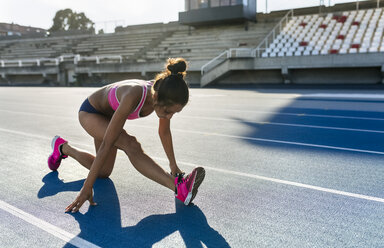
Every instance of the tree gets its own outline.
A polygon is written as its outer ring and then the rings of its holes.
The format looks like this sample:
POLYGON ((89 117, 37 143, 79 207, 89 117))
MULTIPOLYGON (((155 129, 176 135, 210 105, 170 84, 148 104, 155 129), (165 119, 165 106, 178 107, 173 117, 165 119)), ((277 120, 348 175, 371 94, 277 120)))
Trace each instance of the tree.
POLYGON ((84 31, 89 31, 94 32, 94 22, 93 22, 88 18, 87 18, 83 12, 79 13, 74 12, 70 9, 63 9, 65 10, 61 10, 57 11, 53 20, 53 24, 52 26, 49 30, 50 32, 63 31, 77 30, 84 31))

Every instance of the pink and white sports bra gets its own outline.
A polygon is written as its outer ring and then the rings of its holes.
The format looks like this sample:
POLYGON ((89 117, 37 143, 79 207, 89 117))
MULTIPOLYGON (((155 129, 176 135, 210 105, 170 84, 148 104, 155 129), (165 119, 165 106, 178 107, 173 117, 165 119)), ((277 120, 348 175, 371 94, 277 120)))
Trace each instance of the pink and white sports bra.
MULTIPOLYGON (((153 83, 151 82, 147 82, 143 84, 142 85, 143 91, 141 99, 134 111, 126 118, 130 120, 140 118, 140 112, 144 104, 147 94, 147 87, 149 86, 151 87, 153 83)), ((112 109, 116 111, 120 104, 116 93, 119 86, 117 83, 116 85, 111 88, 108 93, 108 100, 110 105, 112 109)))

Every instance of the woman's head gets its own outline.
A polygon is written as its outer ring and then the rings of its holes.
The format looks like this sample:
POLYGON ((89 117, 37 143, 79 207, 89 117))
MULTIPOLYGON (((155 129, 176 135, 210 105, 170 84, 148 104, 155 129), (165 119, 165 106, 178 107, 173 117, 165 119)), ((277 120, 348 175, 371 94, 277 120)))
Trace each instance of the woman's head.
POLYGON ((157 75, 153 87, 154 92, 156 95, 156 105, 168 106, 178 104, 185 106, 189 99, 189 90, 187 84, 184 79, 186 73, 187 65, 186 61, 182 58, 170 58, 167 62, 165 70, 157 75))
POLYGON ((158 114, 160 113, 156 110, 160 110, 164 109, 164 115, 168 112, 174 112, 175 109, 177 113, 188 103, 189 99, 189 90, 187 84, 184 79, 186 75, 187 64, 184 58, 170 58, 167 62, 165 70, 157 75, 155 79, 155 82, 152 88, 154 94, 155 102, 155 109, 160 118, 163 113, 158 114))

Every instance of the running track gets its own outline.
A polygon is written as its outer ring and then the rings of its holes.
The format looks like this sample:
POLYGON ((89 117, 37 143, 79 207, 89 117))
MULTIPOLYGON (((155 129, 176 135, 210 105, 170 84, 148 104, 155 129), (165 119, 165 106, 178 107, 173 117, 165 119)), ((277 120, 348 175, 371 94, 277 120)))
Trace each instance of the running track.
MULTIPOLYGON (((148 180, 135 171, 123 152, 119 152, 114 171, 110 179, 98 180, 94 188, 96 207, 83 206, 79 214, 64 213, 65 207, 72 202, 88 173, 72 159, 65 159, 58 172, 50 172, 46 163, 52 137, 58 133, 79 148, 93 152, 93 142, 81 128, 77 120, 78 107, 94 88, 44 88, 2 87, 0 91, 0 188, 0 247, 219 247, 384 247, 384 92, 380 90, 341 90, 273 88, 227 89, 191 89, 191 103, 172 119, 172 124, 175 152, 180 167, 187 172, 196 166, 205 166, 207 174, 193 205, 186 207, 174 200, 172 192, 148 180)), ((143 119, 127 122, 125 129, 137 137, 146 152, 166 169, 168 165, 157 134, 157 119, 154 115, 143 119)))

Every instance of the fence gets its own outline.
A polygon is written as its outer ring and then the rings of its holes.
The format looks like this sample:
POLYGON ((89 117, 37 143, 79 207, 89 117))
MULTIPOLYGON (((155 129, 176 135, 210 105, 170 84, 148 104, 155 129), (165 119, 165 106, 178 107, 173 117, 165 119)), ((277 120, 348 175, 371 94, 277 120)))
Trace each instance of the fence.
POLYGON ((293 16, 293 10, 290 10, 270 32, 262 41, 256 48, 232 48, 225 51, 207 63, 202 66, 201 70, 201 74, 203 75, 230 58, 244 58, 261 57, 261 53, 270 45, 276 37, 278 33, 280 33, 283 28, 289 21, 293 16))
POLYGON ((8 60, 0 60, 0 67, 13 67, 18 66, 16 67, 35 66, 40 66, 43 64, 47 65, 48 64, 58 65, 63 62, 68 61, 72 62, 72 60, 74 64, 78 64, 79 61, 94 61, 98 64, 102 63, 102 61, 106 62, 110 61, 114 61, 118 60, 120 64, 121 63, 123 62, 123 57, 119 55, 92 56, 70 55, 63 55, 56 58, 42 58, 30 59, 8 60))

